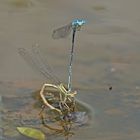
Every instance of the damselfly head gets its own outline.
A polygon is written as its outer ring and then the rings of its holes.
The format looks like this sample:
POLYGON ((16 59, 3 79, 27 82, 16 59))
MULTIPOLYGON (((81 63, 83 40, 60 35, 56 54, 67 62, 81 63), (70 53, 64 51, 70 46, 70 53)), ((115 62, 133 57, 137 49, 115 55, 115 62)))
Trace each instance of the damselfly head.
POLYGON ((81 26, 82 26, 87 22, 85 20, 81 19, 74 19, 72 22, 72 28, 77 28, 75 29, 80 30, 81 26))

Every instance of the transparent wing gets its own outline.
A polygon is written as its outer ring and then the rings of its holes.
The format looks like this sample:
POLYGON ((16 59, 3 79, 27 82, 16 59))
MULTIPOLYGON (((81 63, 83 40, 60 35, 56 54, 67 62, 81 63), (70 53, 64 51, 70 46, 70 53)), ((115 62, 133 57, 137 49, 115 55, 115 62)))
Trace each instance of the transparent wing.
POLYGON ((60 82, 57 77, 53 74, 52 69, 46 62, 45 63, 42 57, 38 46, 36 45, 34 46, 32 46, 32 50, 30 51, 29 51, 24 48, 19 48, 18 50, 19 54, 23 57, 26 62, 36 69, 44 76, 45 76, 46 80, 48 80, 48 79, 52 81, 53 83, 57 84, 61 83, 60 82))
MULTIPOLYGON (((48 79, 55 84, 59 84, 61 83, 57 77, 53 72, 52 68, 50 66, 46 61, 44 63, 44 60, 41 55, 40 50, 38 46, 33 46, 31 51, 28 50, 24 48, 18 48, 18 52, 27 63, 33 68, 42 74, 46 79, 47 81, 48 79)), ((86 85, 86 87, 82 85, 78 85, 74 87, 76 89, 74 90, 79 90, 80 89, 88 91, 89 89, 89 91, 93 91, 94 89, 95 88, 87 87, 86 85)))
POLYGON ((70 34, 72 29, 72 25, 70 24, 67 25, 62 27, 61 27, 55 30, 54 30, 52 35, 53 39, 65 38, 66 37, 70 34))

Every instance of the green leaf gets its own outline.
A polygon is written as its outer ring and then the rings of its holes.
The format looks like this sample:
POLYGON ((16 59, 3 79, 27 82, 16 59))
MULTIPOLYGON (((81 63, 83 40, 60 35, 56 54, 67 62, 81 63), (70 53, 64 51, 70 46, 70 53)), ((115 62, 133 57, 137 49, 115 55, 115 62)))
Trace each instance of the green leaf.
POLYGON ((45 136, 44 133, 43 133, 39 130, 33 128, 25 127, 17 127, 17 130, 22 134, 29 137, 33 138, 37 140, 45 140, 45 136))

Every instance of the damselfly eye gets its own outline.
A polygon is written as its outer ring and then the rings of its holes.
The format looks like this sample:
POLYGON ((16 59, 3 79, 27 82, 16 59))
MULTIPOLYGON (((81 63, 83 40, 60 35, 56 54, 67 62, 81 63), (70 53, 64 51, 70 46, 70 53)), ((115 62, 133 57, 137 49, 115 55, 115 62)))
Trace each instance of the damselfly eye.
POLYGON ((72 21, 72 26, 81 26, 86 23, 86 21, 82 19, 77 19, 72 21))

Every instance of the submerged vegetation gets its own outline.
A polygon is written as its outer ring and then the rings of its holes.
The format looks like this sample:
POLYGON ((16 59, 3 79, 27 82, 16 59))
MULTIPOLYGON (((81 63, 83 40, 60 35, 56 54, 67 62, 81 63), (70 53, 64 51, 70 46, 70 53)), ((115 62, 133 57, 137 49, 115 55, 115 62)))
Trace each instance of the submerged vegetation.
POLYGON ((43 125, 48 128, 48 129, 53 130, 57 133, 61 133, 62 134, 68 139, 69 136, 73 134, 73 132, 71 132, 72 125, 75 118, 75 114, 74 114, 76 110, 75 99, 76 92, 70 93, 68 92, 62 84, 58 85, 58 86, 50 84, 44 84, 40 92, 40 95, 43 102, 43 107, 41 113, 40 111, 40 116, 42 120, 43 125), (54 92, 50 92, 45 90, 47 87, 56 89, 58 91, 54 92), (48 118, 50 123, 51 122, 55 124, 55 127, 50 124, 50 126, 47 122, 48 118))
POLYGON ((41 123, 45 129, 45 132, 43 128, 43 132, 37 128, 29 125, 25 123, 23 123, 23 125, 19 127, 17 127, 17 130, 22 134, 28 137, 30 137, 39 140, 44 140, 46 135, 46 129, 51 131, 52 133, 64 136, 65 138, 65 140, 68 140, 75 132, 75 128, 84 124, 87 124, 88 119, 89 119, 87 115, 88 111, 86 107, 85 106, 85 110, 82 106, 75 98, 75 96, 77 93, 76 91, 72 92, 68 92, 68 91, 63 85, 63 84, 58 85, 48 84, 44 84, 40 91, 41 92, 37 92, 38 95, 36 96, 37 104, 38 104, 41 111, 39 113, 38 111, 39 118, 38 118, 41 123))
POLYGON ((18 8, 27 7, 31 5, 32 5, 32 4, 31 0, 10 0, 10 4, 18 8))
POLYGON ((101 5, 95 5, 97 6, 93 6, 92 9, 96 11, 102 11, 107 10, 105 6, 101 5))

